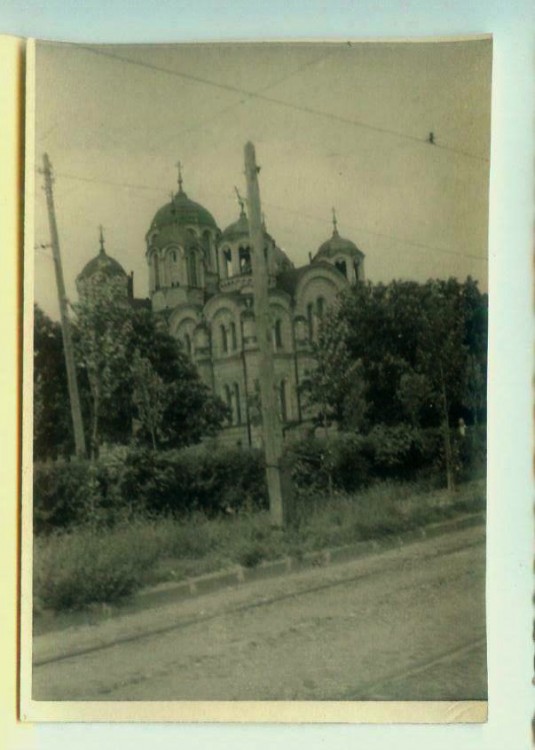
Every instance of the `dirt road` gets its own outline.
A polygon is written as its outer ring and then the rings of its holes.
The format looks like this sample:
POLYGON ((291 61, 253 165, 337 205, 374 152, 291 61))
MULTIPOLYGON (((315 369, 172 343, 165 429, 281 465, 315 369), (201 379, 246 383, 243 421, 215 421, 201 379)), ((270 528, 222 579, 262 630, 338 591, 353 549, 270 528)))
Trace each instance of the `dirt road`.
POLYGON ((480 700, 486 698, 485 625, 484 606, 484 529, 480 526, 395 549, 370 558, 250 584, 120 618, 96 628, 46 634, 35 639, 34 700, 346 700, 369 699, 398 700, 480 700), (42 658, 55 639, 83 643, 98 640, 100 633, 104 643, 111 636, 124 642, 90 650, 86 654, 62 659, 42 658))

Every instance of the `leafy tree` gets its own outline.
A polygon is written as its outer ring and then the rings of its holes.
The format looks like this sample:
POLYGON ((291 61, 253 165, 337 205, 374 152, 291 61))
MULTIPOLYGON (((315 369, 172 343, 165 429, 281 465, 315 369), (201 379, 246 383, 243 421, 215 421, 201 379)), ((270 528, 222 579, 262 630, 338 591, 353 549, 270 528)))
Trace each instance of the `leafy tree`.
POLYGON ((480 293, 475 282, 469 278, 463 283, 453 278, 445 281, 439 280, 424 283, 395 281, 388 284, 358 284, 345 294, 335 315, 321 331, 318 349, 318 371, 310 395, 320 409, 327 403, 341 424, 348 424, 356 414, 365 415, 368 425, 399 425, 404 423, 413 427, 440 426, 442 430, 448 487, 453 487, 454 455, 450 427, 452 420, 462 415, 474 421, 484 413, 486 364, 486 296, 480 293), (346 397, 347 383, 359 382, 358 391, 367 404, 353 411, 346 397))
POLYGON ((60 324, 51 320, 38 305, 34 305, 34 370, 33 375, 34 391, 33 396, 34 418, 33 446, 35 460, 42 460, 70 454, 74 451, 74 443, 72 421, 69 408, 67 378, 63 347, 62 333, 60 324))
MULTIPOLYGON (((129 358, 133 361, 136 349, 152 368, 153 376, 162 382, 157 385, 154 379, 152 384, 153 406, 159 413, 158 419, 159 425, 155 433, 158 445, 165 447, 180 447, 199 442, 203 436, 214 436, 221 428, 229 413, 228 407, 217 397, 213 395, 202 381, 192 360, 180 347, 177 341, 167 331, 164 321, 153 315, 149 310, 136 310, 132 317, 132 335, 129 345, 129 358)), ((140 418, 141 427, 136 436, 139 441, 154 445, 147 421, 142 418, 138 403, 132 416, 140 418)), ((131 393, 134 386, 133 379, 128 386, 131 393)))
POLYGON ((136 439, 156 447, 179 447, 198 442, 203 436, 216 434, 227 415, 227 409, 201 380, 194 364, 166 329, 165 321, 156 317, 147 309, 133 310, 112 279, 98 286, 93 295, 83 298, 77 308, 79 353, 86 370, 92 397, 92 455, 96 455, 101 438, 105 438, 113 442, 130 442, 133 420, 137 419, 139 423, 136 439))
POLYGON ((305 401, 305 407, 318 406, 319 410, 316 419, 327 428, 328 423, 334 420, 346 429, 361 429, 366 422, 367 402, 365 396, 366 388, 362 373, 362 360, 352 358, 346 343, 348 333, 346 321, 338 316, 335 311, 330 311, 323 319, 318 339, 313 345, 312 349, 316 363, 314 368, 303 382, 301 388, 305 401))
POLYGON ((150 435, 153 449, 156 450, 161 430, 163 415, 168 402, 169 394, 169 389, 154 369, 149 359, 145 357, 144 358, 136 348, 132 364, 132 375, 133 383, 132 400, 137 409, 140 420, 144 428, 150 435))
POLYGON ((90 287, 75 306, 77 335, 75 341, 78 359, 87 376, 91 398, 90 450, 92 458, 97 458, 102 437, 101 432, 101 421, 109 414, 117 413, 124 404, 125 391, 124 386, 125 375, 130 374, 130 362, 128 356, 128 343, 132 335, 132 309, 124 295, 122 280, 112 277, 90 287))
MULTIPOLYGON (((74 305, 73 338, 77 363, 78 381, 87 440, 94 458, 102 442, 129 443, 133 437, 133 424, 137 422, 136 441, 155 447, 181 447, 216 434, 227 417, 228 409, 202 382, 193 361, 180 349, 178 342, 167 332, 165 321, 157 318, 148 309, 135 310, 118 294, 114 284, 105 280, 74 305)), ((60 323, 53 322, 36 305, 34 329, 34 455, 37 460, 72 454, 74 445, 60 323)))

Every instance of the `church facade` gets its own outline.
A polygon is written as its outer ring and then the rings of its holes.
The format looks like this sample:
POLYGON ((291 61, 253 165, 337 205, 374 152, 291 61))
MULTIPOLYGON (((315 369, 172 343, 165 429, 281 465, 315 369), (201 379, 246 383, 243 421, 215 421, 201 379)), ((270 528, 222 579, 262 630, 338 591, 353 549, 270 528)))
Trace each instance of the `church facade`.
MULTIPOLYGON (((150 302, 153 312, 165 319, 168 329, 195 363, 203 380, 229 407, 231 417, 219 439, 225 443, 259 446, 261 442, 259 395, 259 355, 256 337, 251 268, 251 250, 248 221, 243 201, 239 198, 239 214, 235 222, 221 230, 210 212, 187 196, 179 174, 178 190, 155 215, 146 234, 146 258, 148 270, 150 302)), ((273 335, 273 351, 280 415, 286 432, 301 429, 309 423, 312 415, 303 400, 300 386, 315 363, 311 348, 322 316, 343 288, 364 278, 364 255, 353 242, 340 236, 333 210, 333 232, 304 266, 296 267, 264 227, 265 250, 268 270, 269 304, 273 335)), ((91 276, 91 264, 102 269, 105 261, 113 273, 124 272, 126 292, 133 298, 131 280, 116 261, 106 254, 101 240, 101 252, 78 276, 78 287, 91 276)))

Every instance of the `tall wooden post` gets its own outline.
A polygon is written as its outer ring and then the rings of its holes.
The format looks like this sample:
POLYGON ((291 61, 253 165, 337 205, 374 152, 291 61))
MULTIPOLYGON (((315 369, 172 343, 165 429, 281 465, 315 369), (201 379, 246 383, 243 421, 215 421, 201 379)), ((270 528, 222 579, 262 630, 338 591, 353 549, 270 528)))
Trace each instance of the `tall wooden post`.
POLYGON ((51 164, 48 155, 44 153, 43 160, 43 172, 45 180, 44 188, 46 193, 51 241, 57 286, 66 369, 75 443, 75 451, 77 456, 82 457, 86 456, 86 447, 76 373, 70 325, 68 314, 57 227, 52 186, 53 181, 51 164))
POLYGON ((260 357, 259 372, 263 439, 265 452, 267 483, 272 524, 282 527, 287 519, 288 507, 287 499, 288 485, 282 470, 281 462, 283 442, 282 426, 279 414, 279 405, 276 393, 271 323, 269 312, 268 289, 268 261, 266 254, 261 212, 258 176, 254 146, 250 141, 245 147, 245 169, 247 184, 249 229, 252 248, 251 253, 256 331, 260 357))

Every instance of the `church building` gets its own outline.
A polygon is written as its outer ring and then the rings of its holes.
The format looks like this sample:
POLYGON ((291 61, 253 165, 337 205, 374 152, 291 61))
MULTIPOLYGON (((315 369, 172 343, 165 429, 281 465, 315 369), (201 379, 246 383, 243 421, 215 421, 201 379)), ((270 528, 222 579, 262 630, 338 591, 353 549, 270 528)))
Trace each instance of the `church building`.
MULTIPOLYGON (((230 444, 260 445, 259 354, 256 340, 249 228, 244 202, 239 196, 239 216, 222 231, 208 210, 188 197, 179 173, 178 189, 169 202, 157 211, 146 234, 146 258, 148 269, 150 302, 153 312, 164 318, 170 332, 194 361, 203 380, 230 407, 231 417, 219 439, 230 444)), ((299 387, 315 364, 311 349, 322 316, 342 289, 364 278, 364 255, 353 242, 340 236, 334 211, 332 234, 310 258, 309 263, 297 268, 264 227, 265 248, 268 271, 269 303, 272 321, 274 362, 281 418, 286 432, 300 429, 310 422, 311 414, 303 400, 299 387)), ((102 238, 100 254, 87 264, 77 280, 78 290, 82 290, 96 271, 124 275, 125 292, 134 303, 132 281, 117 262, 106 254, 102 238)))

